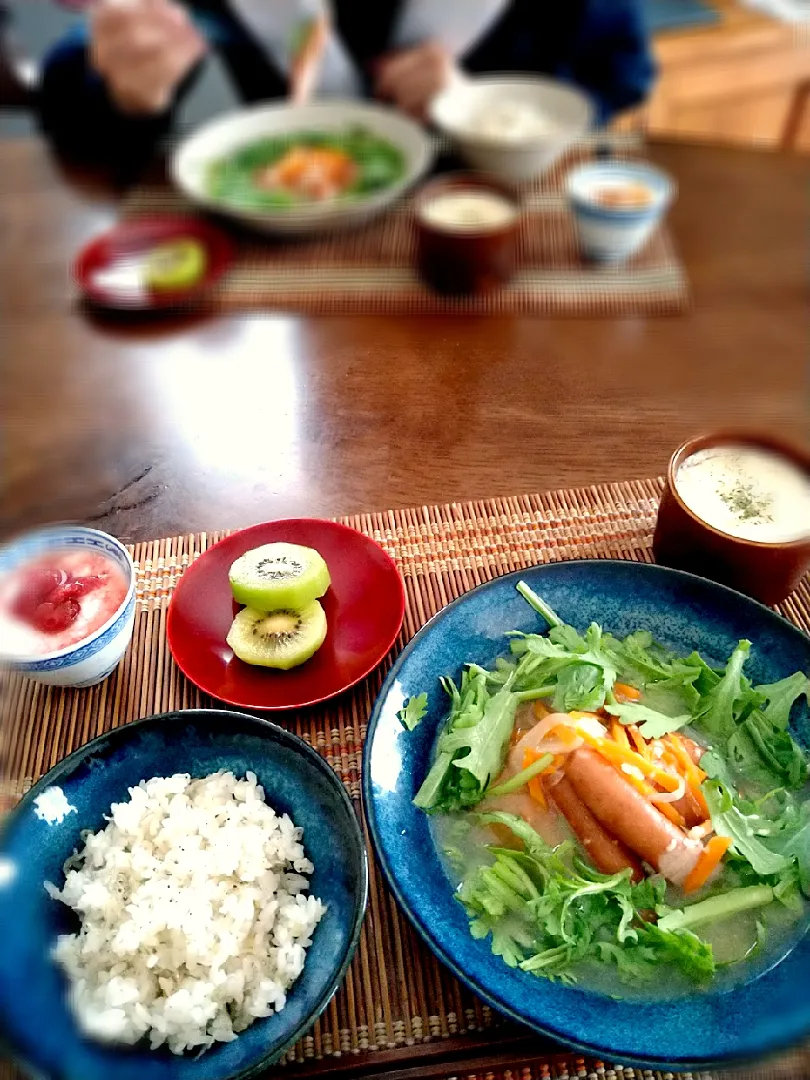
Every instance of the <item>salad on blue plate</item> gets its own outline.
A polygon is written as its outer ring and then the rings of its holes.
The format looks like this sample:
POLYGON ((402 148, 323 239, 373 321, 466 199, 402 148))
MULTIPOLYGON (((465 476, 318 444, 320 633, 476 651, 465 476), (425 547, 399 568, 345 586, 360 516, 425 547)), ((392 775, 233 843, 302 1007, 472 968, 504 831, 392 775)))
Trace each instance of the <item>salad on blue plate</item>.
MULTIPOLYGON (((596 986, 618 996, 650 992, 653 979, 665 994, 713 982, 720 970, 757 960, 766 965, 784 955, 807 927, 810 891, 810 791, 807 754, 789 732, 792 710, 810 697, 810 678, 798 671, 767 685, 754 685, 744 672, 751 642, 741 640, 723 667, 710 666, 697 652, 682 657, 659 645, 643 627, 621 640, 592 623, 583 635, 566 623, 522 581, 517 590, 543 619, 545 632, 508 634, 508 653, 488 668, 468 663, 458 683, 443 678, 450 711, 414 804, 430 815, 473 938, 489 939, 493 953, 511 967, 566 983, 596 986)), ((416 727, 426 709, 427 694, 410 698, 399 717, 408 728, 416 727)))

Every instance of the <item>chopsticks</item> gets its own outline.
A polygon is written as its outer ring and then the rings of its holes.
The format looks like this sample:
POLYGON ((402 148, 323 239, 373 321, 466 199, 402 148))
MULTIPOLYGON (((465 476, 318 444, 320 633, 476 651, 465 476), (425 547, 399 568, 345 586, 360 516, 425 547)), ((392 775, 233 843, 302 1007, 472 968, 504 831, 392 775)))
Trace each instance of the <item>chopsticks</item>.
POLYGON ((291 104, 300 105, 307 104, 314 94, 323 57, 329 38, 331 27, 328 15, 324 13, 318 16, 310 22, 305 31, 301 42, 293 58, 290 74, 289 87, 289 100, 291 104))

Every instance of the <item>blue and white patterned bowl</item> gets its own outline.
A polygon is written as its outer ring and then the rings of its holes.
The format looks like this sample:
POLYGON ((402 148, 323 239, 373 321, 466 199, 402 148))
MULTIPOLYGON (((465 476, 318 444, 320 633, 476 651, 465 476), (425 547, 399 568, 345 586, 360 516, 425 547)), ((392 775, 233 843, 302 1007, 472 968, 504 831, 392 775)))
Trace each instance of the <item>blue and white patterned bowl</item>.
POLYGON ((605 263, 616 263, 624 261, 641 249, 665 215, 675 194, 675 184, 666 173, 650 165, 620 161, 596 161, 579 166, 569 173, 566 183, 567 196, 574 215, 581 249, 585 257, 591 261, 605 263), (639 184, 647 188, 652 196, 650 204, 640 209, 602 206, 593 198, 599 190, 616 186, 622 183, 639 184))
POLYGON ((135 612, 135 572, 131 557, 124 546, 115 538, 100 531, 80 526, 58 525, 24 534, 0 548, 0 577, 13 571, 23 563, 53 550, 81 547, 92 548, 113 559, 123 571, 128 584, 128 590, 124 601, 112 617, 92 634, 72 646, 55 652, 33 656, 0 656, 0 661, 36 681, 56 686, 87 687, 97 684, 110 675, 122 658, 132 637, 135 612))

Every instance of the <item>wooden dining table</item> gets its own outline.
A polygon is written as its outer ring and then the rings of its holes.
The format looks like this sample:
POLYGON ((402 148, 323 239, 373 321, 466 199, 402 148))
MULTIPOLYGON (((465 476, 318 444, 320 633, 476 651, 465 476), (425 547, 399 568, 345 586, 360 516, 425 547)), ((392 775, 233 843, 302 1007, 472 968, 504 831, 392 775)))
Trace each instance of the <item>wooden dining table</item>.
MULTIPOLYGON (((0 140, 0 409, 3 437, 0 539, 45 521, 71 519, 101 528, 128 542, 225 529, 287 516, 340 516, 659 476, 675 446, 698 432, 719 427, 764 430, 802 441, 808 432, 805 161, 785 154, 655 143, 649 156, 673 174, 679 189, 669 224, 692 286, 690 309, 680 315, 618 318, 303 316, 266 311, 212 316, 202 311, 152 317, 105 314, 83 307, 71 283, 68 266, 81 245, 116 221, 122 190, 95 176, 62 166, 41 140, 0 140)), ((457 1043, 466 1075, 519 1061, 535 1043, 521 1030, 457 1043)), ((405 1047, 392 1051, 379 1075, 445 1076, 453 1040, 441 1048, 405 1047)), ((339 1068, 333 1060, 308 1071, 331 1073, 339 1068)))
POLYGON ((652 146, 652 158, 675 176, 680 192, 671 213, 671 229, 690 278, 693 299, 687 314, 639 318, 425 317, 297 317, 266 311, 215 317, 198 314, 145 318, 93 315, 76 300, 67 269, 82 244, 115 221, 120 192, 91 176, 66 172, 38 139, 0 141, 0 332, 4 458, 0 536, 53 518, 93 523, 130 542, 193 530, 236 527, 280 516, 328 516, 660 475, 674 447, 700 430, 727 426, 763 429, 802 439, 808 428, 806 265, 806 163, 802 158, 745 150, 661 144, 652 146))

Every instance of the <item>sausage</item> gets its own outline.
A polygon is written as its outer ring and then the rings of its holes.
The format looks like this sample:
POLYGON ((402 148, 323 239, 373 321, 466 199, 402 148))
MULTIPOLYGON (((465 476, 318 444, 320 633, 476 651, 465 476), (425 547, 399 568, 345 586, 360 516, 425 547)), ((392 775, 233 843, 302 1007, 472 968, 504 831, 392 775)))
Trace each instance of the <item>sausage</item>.
MULTIPOLYGON (((688 790, 684 797, 672 804, 684 819, 687 828, 691 828, 703 822, 705 818, 704 810, 693 794, 688 790)), ((705 752, 705 749, 683 733, 679 733, 680 742, 694 764, 698 766, 701 758, 705 752)))
POLYGON ((679 739, 695 765, 699 765, 701 758, 706 751, 705 747, 701 746, 689 737, 679 732, 679 739))
POLYGON ((604 828, 580 798, 570 781, 563 775, 550 791, 551 797, 561 813, 568 822, 592 862, 600 872, 611 875, 628 868, 632 870, 631 879, 637 882, 645 876, 640 863, 627 848, 604 828))
POLYGON ((694 795, 689 791, 680 799, 669 804, 682 815, 684 820, 686 827, 690 828, 700 824, 705 820, 705 816, 700 805, 694 795))
POLYGON ((566 758, 565 774, 586 806, 603 825, 632 851, 673 883, 680 885, 692 870, 703 849, 702 844, 687 837, 683 831, 668 820, 609 763, 591 747, 580 747, 566 758))
MULTIPOLYGON (((515 793, 488 798, 481 804, 480 809, 484 812, 490 810, 501 811, 522 818, 552 847, 562 842, 566 838, 556 815, 545 810, 524 790, 515 793)), ((502 846, 513 846, 515 842, 514 834, 509 830, 504 831, 498 826, 489 826, 495 831, 502 846)))

